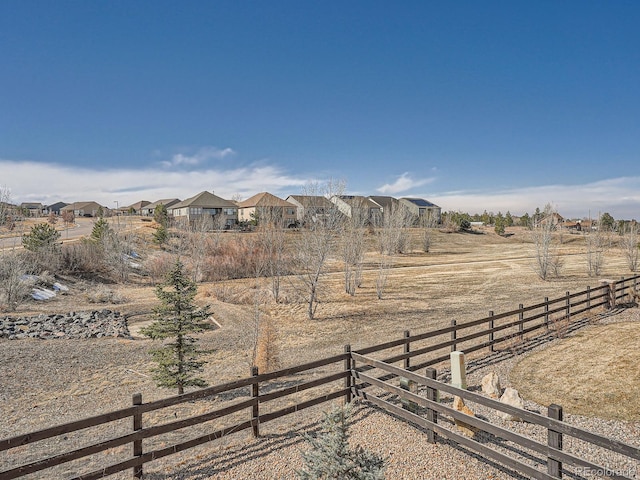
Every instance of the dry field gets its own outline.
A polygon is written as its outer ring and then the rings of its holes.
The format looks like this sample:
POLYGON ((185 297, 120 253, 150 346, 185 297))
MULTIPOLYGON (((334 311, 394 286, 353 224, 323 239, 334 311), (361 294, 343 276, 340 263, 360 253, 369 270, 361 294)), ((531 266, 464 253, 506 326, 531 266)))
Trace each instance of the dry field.
MULTIPOLYGON (((367 254, 363 286, 352 296, 344 293, 343 278, 337 263, 324 280, 316 320, 307 320, 305 304, 299 302, 295 277, 283 281, 285 302, 266 302, 259 306, 261 318, 269 317, 277 332, 280 367, 285 367, 341 353, 345 344, 351 344, 354 349, 401 337, 405 329, 415 334, 448 325, 452 319, 462 322, 484 317, 491 309, 497 313, 540 302, 546 297, 554 298, 598 284, 600 279, 630 275, 620 251, 614 247, 607 252, 603 275, 597 278, 587 276, 584 238, 580 235, 564 235, 560 251, 564 259, 564 266, 560 277, 542 282, 533 270, 533 250, 527 231, 513 228, 509 237, 500 237, 488 229, 475 233, 436 233, 432 250, 429 254, 417 252, 395 257, 383 299, 377 299, 375 284, 379 255, 372 251, 367 254)), ((130 405, 132 393, 141 392, 145 402, 166 397, 174 393, 156 388, 148 373, 152 365, 147 351, 152 344, 148 339, 116 339, 21 341, 0 340, 0 416, 6 425, 0 438, 62 423, 130 405)), ((202 348, 214 350, 208 356, 204 376, 211 385, 249 375, 256 291, 267 287, 253 279, 201 284, 197 302, 209 305, 221 328, 202 335, 202 348)), ((107 308, 129 314, 150 311, 157 302, 149 284, 109 285, 126 299, 123 303, 96 305, 87 301, 86 292, 91 285, 67 278, 70 293, 47 302, 33 302, 22 306, 16 314, 59 313, 107 308)), ((591 343, 577 339, 557 348, 560 356, 563 348, 598 349, 607 336, 596 330, 591 343)), ((526 385, 536 388, 545 377, 521 377, 518 386, 531 398, 537 397, 526 385)), ((620 326, 639 352, 640 324, 620 326)), ((556 403, 563 393, 561 384, 548 390, 556 403)), ((136 314, 129 319, 131 329, 148 318, 136 314)), ((573 376, 573 370, 565 368, 564 373, 573 376)), ((590 330, 584 330, 584 336, 591 338, 590 330)), ((536 365, 544 362, 526 359, 536 365)), ((522 369, 530 372, 535 369, 529 366, 522 369)), ((537 398, 543 405, 547 398, 537 398)))

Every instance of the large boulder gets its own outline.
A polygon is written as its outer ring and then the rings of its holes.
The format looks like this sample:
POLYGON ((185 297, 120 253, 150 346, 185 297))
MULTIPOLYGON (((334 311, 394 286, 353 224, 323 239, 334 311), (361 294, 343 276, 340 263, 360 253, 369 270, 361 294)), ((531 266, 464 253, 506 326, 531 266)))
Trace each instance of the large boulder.
POLYGON ((500 381, 498 375, 494 372, 490 372, 482 378, 481 383, 482 388, 482 392, 492 398, 498 399, 501 395, 501 388, 500 381))
MULTIPOLYGON (((508 405, 522 409, 524 409, 524 401, 517 390, 508 386, 500 398, 500 402, 504 403, 508 405)), ((518 417, 505 412, 498 411, 498 416, 505 420, 512 421, 524 421, 518 417)))
MULTIPOLYGON (((473 437, 478 430, 477 428, 468 424, 457 419, 454 419, 456 426, 460 432, 467 436, 473 437)), ((453 403, 452 407, 457 410, 465 414, 470 416, 475 417, 474 413, 469 407, 465 405, 464 401, 461 397, 455 396, 454 397, 453 403)))

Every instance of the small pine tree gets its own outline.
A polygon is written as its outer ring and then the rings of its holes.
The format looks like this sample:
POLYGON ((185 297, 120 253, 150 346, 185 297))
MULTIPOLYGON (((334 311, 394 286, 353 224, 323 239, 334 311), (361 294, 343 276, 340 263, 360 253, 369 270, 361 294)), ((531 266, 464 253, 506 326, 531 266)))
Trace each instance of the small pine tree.
POLYGON ((167 241, 169 236, 167 228, 162 224, 160 224, 153 234, 152 236, 153 238, 153 242, 159 245, 164 245, 167 241))
POLYGON ((146 328, 140 329, 143 334, 155 340, 173 339, 161 347, 150 351, 151 355, 157 365, 152 371, 158 386, 166 388, 178 388, 178 394, 183 394, 185 387, 204 387, 208 384, 201 378, 196 377, 195 374, 202 371, 205 362, 197 359, 205 352, 196 347, 197 339, 190 335, 213 328, 211 324, 206 321, 210 314, 208 307, 199 308, 193 303, 198 288, 183 271, 183 263, 178 259, 172 269, 167 273, 165 282, 157 286, 156 295, 161 303, 155 310, 157 320, 146 328))
POLYGON ((90 238, 94 241, 98 243, 102 242, 111 234, 111 229, 109 225, 107 220, 103 218, 99 218, 94 224, 90 238))
POLYGON ((33 226, 28 234, 25 234, 22 239, 23 247, 27 250, 34 252, 38 252, 44 250, 54 250, 60 237, 60 233, 52 225, 45 223, 41 223, 33 226))
POLYGON ((353 449, 349 449, 348 420, 351 412, 349 407, 336 407, 329 412, 325 412, 320 434, 315 438, 308 435, 304 436, 312 447, 309 451, 303 453, 305 468, 296 472, 299 478, 303 480, 330 479, 351 480, 384 480, 385 459, 374 453, 368 452, 358 445, 353 449))
POLYGON ((168 214, 167 207, 163 204, 158 204, 154 211, 154 220, 159 224, 165 227, 167 226, 168 222, 168 214))

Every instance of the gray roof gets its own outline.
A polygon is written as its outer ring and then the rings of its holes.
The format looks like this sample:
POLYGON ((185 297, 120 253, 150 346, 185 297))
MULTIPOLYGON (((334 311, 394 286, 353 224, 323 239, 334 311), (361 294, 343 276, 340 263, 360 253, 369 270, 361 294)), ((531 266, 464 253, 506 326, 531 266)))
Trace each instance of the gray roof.
POLYGON ((236 204, 230 201, 217 196, 207 191, 204 191, 179 203, 171 206, 172 209, 176 209, 194 206, 194 207, 211 208, 237 208, 236 204))
POLYGON ((439 208, 438 206, 424 199, 418 198, 403 198, 403 200, 409 201, 417 206, 422 207, 434 207, 439 208))

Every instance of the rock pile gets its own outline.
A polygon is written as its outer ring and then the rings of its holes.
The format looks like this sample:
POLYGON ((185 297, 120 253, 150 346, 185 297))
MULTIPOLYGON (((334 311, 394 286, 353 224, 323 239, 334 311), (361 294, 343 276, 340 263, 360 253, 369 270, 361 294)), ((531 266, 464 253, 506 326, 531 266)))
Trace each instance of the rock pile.
POLYGON ((131 339, 126 319, 117 312, 105 309, 100 311, 80 312, 73 312, 66 314, 56 314, 48 315, 42 314, 32 317, 0 317, 0 338, 17 339, 24 339, 91 338, 116 337, 131 339))

